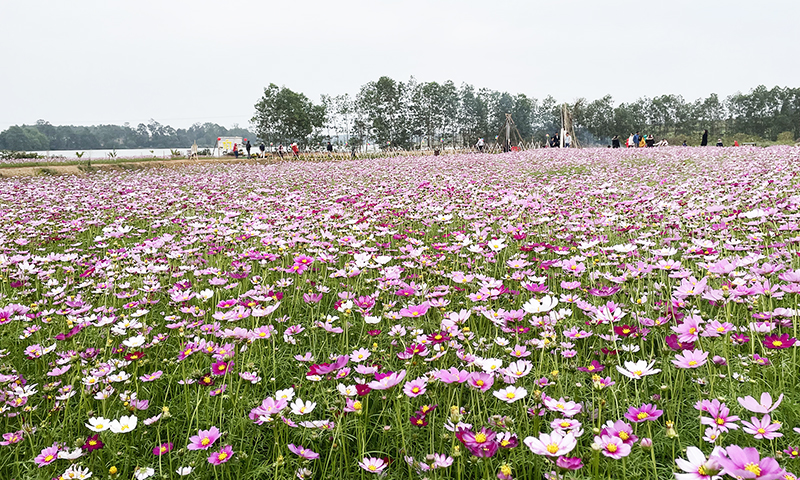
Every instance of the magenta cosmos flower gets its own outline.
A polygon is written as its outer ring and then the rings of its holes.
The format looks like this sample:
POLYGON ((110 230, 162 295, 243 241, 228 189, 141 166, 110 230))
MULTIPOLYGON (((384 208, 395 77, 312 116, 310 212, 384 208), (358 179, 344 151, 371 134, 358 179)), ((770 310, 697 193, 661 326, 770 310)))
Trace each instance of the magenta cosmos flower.
POLYGON ((155 456, 160 456, 165 454, 171 451, 174 445, 170 442, 166 443, 164 443, 158 446, 154 447, 152 451, 155 456))
POLYGON ((640 407, 629 407, 628 412, 623 416, 634 423, 640 423, 646 421, 653 421, 660 417, 663 413, 663 411, 659 410, 652 404, 644 404, 640 407))
POLYGON ((232 445, 226 445, 220 450, 211 454, 208 458, 208 462, 214 465, 219 465, 228 461, 232 458, 233 454, 232 445))
POLYGON ((537 438, 530 436, 524 439, 523 442, 534 454, 554 457, 558 457, 566 454, 573 450, 578 442, 570 431, 564 435, 557 431, 553 431, 550 435, 543 433, 537 438))
POLYGON ((788 334, 783 334, 779 336, 777 335, 769 335, 765 336, 764 347, 771 349, 783 349, 788 348, 794 345, 798 341, 794 338, 790 338, 788 334))
POLYGON ((375 374, 375 380, 367 384, 372 390, 387 390, 400 383, 406 377, 406 369, 399 372, 387 372, 387 374, 375 374))
POLYGON ((767 480, 777 480, 782 478, 783 470, 774 458, 768 457, 761 459, 757 449, 751 447, 742 449, 740 446, 733 445, 726 448, 726 454, 716 457, 718 462, 722 466, 724 474, 737 478, 767 480))
POLYGON ((211 374, 220 376, 226 374, 231 365, 224 361, 220 361, 213 364, 211 368, 211 374))
POLYGON ((198 434, 189 438, 190 443, 187 447, 188 450, 206 450, 212 446, 220 436, 220 432, 214 425, 208 430, 200 430, 198 434))
POLYGON ((317 453, 300 445, 289 444, 288 447, 291 452, 299 456, 308 460, 315 460, 321 456, 317 453))
POLYGON ((371 457, 365 457, 362 461, 358 463, 359 466, 368 472, 377 474, 381 474, 386 468, 388 464, 384 459, 371 457))

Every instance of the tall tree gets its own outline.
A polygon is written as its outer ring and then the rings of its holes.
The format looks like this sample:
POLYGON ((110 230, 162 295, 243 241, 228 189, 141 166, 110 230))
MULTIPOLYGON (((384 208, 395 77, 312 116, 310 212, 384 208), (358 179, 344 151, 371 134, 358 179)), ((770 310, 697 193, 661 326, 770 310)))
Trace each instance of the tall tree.
POLYGON ((287 88, 271 84, 264 91, 264 95, 255 106, 256 112, 251 122, 255 125, 257 137, 265 141, 278 141, 287 143, 291 141, 307 141, 315 129, 322 128, 325 117, 325 107, 321 105, 314 105, 304 94, 294 92, 287 88))

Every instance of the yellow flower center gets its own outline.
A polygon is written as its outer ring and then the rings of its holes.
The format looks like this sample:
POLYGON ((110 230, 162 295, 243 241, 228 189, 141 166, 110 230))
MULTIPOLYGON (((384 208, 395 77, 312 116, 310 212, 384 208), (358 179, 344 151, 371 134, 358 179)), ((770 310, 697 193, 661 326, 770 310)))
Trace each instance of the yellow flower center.
POLYGON ((757 464, 752 463, 748 463, 747 465, 746 463, 744 470, 752 473, 757 477, 761 475, 761 469, 759 465, 757 464))
POLYGON ((475 435, 475 442, 478 443, 484 443, 487 439, 486 435, 483 433, 477 433, 479 434, 475 435))
POLYGON ((555 454, 559 449, 558 445, 554 443, 550 443, 552 444, 547 445, 546 450, 551 454, 555 454))
POLYGON ((418 393, 420 389, 417 387, 413 387, 412 390, 413 393, 418 393))
POLYGON ((509 392, 506 395, 506 397, 507 399, 511 399, 515 398, 515 393, 513 392, 509 392))
POLYGON ((374 465, 369 465, 368 468, 370 471, 376 471, 377 469, 378 468, 374 465))
POLYGON ((620 439, 624 441, 628 439, 629 438, 629 434, 628 433, 624 431, 620 431, 618 435, 620 439))
POLYGON ((476 382, 476 386, 477 385, 481 387, 484 385, 484 381, 482 380, 477 380, 476 382))
POLYGON ((690 366, 694 366, 697 365, 698 362, 694 360, 692 360, 688 362, 689 367, 690 366))
POLYGON ((645 412, 640 412, 637 416, 637 417, 639 420, 643 420, 647 418, 648 418, 649 414, 645 412))
POLYGON ((611 453, 615 453, 616 452, 618 448, 616 444, 611 443, 606 446, 606 450, 611 453))
POLYGON ((782 346, 782 341, 778 340, 775 340, 772 342, 773 346, 779 347, 782 346))
POLYGON ((207 436, 206 438, 203 438, 200 443, 202 444, 200 445, 206 446, 210 444, 210 440, 207 436))
POLYGON ((634 375, 641 376, 643 372, 641 370, 637 370, 632 372, 634 375))
POLYGON ((223 461, 221 460, 225 460, 228 456, 228 454, 224 452, 223 452, 218 455, 218 460, 223 461))
POLYGON ((52 455, 47 455, 44 459, 45 462, 49 462, 55 457, 52 455))

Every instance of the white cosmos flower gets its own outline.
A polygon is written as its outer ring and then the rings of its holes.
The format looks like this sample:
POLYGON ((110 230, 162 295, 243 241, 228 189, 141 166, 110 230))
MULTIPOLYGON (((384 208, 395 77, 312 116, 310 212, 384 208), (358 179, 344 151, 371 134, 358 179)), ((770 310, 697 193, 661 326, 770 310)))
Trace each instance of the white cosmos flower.
POLYGON ((134 416, 123 416, 118 420, 112 420, 109 424, 109 429, 114 433, 127 433, 134 430, 137 425, 138 419, 134 416))
POLYGON ((534 298, 532 298, 527 302, 523 305, 523 309, 528 313, 534 314, 543 313, 547 312, 555 308, 558 303, 557 299, 546 294, 540 301, 534 298))
POLYGON ((290 406, 293 413, 297 415, 304 415, 309 413, 313 411, 317 404, 313 402, 308 401, 304 402, 298 397, 290 406))
POLYGON ((181 467, 176 470, 176 473, 181 476, 185 476, 191 474, 193 470, 194 469, 190 466, 186 466, 188 467, 181 467))
POLYGON ((497 398, 507 403, 512 403, 523 398, 528 394, 527 390, 521 387, 510 386, 494 392, 493 391, 493 395, 497 398))
POLYGON ((73 460, 78 458, 82 456, 83 452, 81 448, 76 448, 70 452, 69 449, 60 450, 58 453, 58 458, 61 459, 73 460))
POLYGON ((110 424, 110 420, 102 417, 93 417, 88 419, 88 423, 85 424, 86 427, 95 432, 100 432, 104 431, 108 429, 110 424))
POLYGON ((131 337, 122 342, 122 344, 130 348, 137 348, 145 343, 146 339, 143 335, 136 335, 138 336, 131 337))

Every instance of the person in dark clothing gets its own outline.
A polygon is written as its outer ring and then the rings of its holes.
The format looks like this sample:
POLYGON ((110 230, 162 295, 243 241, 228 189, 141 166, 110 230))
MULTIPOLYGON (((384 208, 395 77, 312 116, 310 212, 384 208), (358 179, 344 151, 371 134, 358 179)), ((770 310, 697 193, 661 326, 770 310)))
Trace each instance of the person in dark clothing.
POLYGON ((278 153, 281 159, 283 159, 284 155, 284 148, 282 144, 279 144, 278 151, 278 153))
POLYGON ((326 148, 328 153, 331 154, 333 150, 333 147, 330 141, 327 144, 326 148))
POLYGON ((646 147, 650 148, 654 147, 655 141, 654 143, 654 138, 652 135, 648 135, 645 140, 646 146, 646 147))
POLYGON ((686 147, 687 146, 689 145, 687 143, 686 140, 684 140, 682 146, 686 147))
POLYGON ((638 147, 641 138, 639 132, 637 132, 634 134, 633 141, 633 145, 634 147, 638 147))
POLYGON ((238 159, 239 153, 238 149, 238 145, 236 144, 234 144, 233 147, 233 153, 235 158, 238 159))
POLYGON ((621 148, 620 140, 617 134, 612 139, 612 148, 621 148))
POLYGON ((261 153, 261 157, 264 158, 265 158, 265 151, 266 147, 264 143, 263 142, 259 145, 259 149, 261 153))
POLYGON ((717 147, 722 147, 724 146, 721 138, 719 138, 717 143, 716 144, 717 147))
POLYGON ((708 130, 704 130, 704 131, 703 135, 702 133, 701 146, 707 146, 708 144, 708 130))
POLYGON ((248 142, 245 145, 245 146, 247 153, 247 157, 250 158, 251 146, 251 145, 250 141, 246 141, 248 142))

